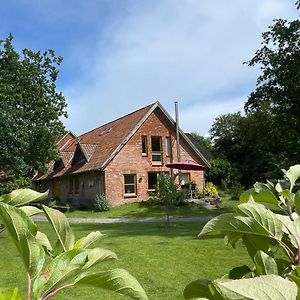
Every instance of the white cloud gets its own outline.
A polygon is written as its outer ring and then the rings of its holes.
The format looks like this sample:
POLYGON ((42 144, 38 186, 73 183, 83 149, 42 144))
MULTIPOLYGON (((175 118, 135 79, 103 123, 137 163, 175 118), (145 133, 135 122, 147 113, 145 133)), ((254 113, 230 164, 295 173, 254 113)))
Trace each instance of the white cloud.
POLYGON ((65 122, 71 130, 80 133, 159 99, 167 109, 173 109, 173 100, 180 100, 182 119, 181 124, 184 130, 195 131, 205 134, 214 118, 218 115, 233 110, 242 108, 249 91, 249 85, 254 86, 257 72, 241 63, 252 57, 256 49, 260 48, 260 35, 276 17, 288 17, 293 14, 294 6, 283 0, 233 0, 229 1, 166 0, 162 1, 128 1, 127 12, 122 19, 112 20, 99 35, 94 44, 86 46, 95 48, 94 57, 86 57, 84 53, 78 53, 75 49, 78 67, 83 70, 81 77, 70 86, 64 88, 64 93, 69 101, 69 120, 65 122), (199 123, 198 115, 203 117, 199 123))

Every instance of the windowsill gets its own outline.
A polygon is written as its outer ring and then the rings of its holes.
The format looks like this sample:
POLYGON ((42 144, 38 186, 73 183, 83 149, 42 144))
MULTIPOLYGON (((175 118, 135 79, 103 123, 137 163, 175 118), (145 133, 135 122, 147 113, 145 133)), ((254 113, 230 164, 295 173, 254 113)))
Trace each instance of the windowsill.
POLYGON ((163 163, 161 162, 153 162, 152 160, 152 166, 163 166, 163 163))
POLYGON ((147 157, 149 155, 146 153, 142 153, 142 155, 143 157, 147 157))
POLYGON ((124 198, 133 198, 138 196, 134 193, 129 194, 128 192, 128 194, 124 194, 124 198))

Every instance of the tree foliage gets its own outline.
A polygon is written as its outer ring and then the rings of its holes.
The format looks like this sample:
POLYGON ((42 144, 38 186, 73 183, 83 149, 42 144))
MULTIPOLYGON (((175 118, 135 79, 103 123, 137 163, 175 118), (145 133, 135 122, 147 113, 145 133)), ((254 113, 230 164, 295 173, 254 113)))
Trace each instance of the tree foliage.
POLYGON ((286 170, 282 170, 285 178, 275 185, 269 181, 265 183, 256 183, 253 188, 243 193, 240 198, 240 202, 235 213, 228 213, 220 215, 209 221, 200 232, 199 237, 210 235, 225 235, 225 239, 228 245, 235 247, 238 242, 242 241, 252 261, 251 265, 236 266, 220 279, 210 281, 205 279, 201 279, 191 282, 184 290, 184 299, 283 299, 298 299, 300 288, 300 235, 299 231, 300 221, 300 191, 295 190, 295 183, 300 177, 300 165, 295 165, 286 170), (276 206, 283 212, 276 213, 267 208, 264 204, 276 206))
POLYGON ((215 184, 219 186, 223 185, 227 186, 231 184, 232 182, 232 169, 230 164, 226 159, 218 158, 217 158, 210 161, 211 167, 206 171, 205 176, 206 180, 215 184))
POLYGON ((270 125, 266 126, 262 125, 268 117, 264 112, 257 112, 256 114, 243 116, 240 112, 236 113, 228 114, 217 117, 211 128, 210 132, 214 142, 215 152, 221 160, 217 160, 216 164, 208 174, 212 173, 212 176, 217 176, 226 166, 219 163, 228 161, 230 165, 230 171, 225 178, 232 183, 238 181, 244 185, 249 187, 255 181, 265 177, 270 165, 268 153, 265 150, 265 141, 269 135, 266 134, 267 131, 270 125))
MULTIPOLYGON (((300 124, 300 103, 299 99, 300 91, 300 19, 289 22, 286 20, 276 19, 270 29, 262 34, 262 48, 257 51, 254 56, 248 63, 249 66, 260 66, 261 73, 257 80, 256 88, 250 95, 246 103, 245 108, 247 113, 252 114, 261 111, 265 106, 269 107, 272 123, 272 129, 269 136, 270 143, 266 143, 267 151, 272 154, 272 162, 281 161, 283 166, 287 167, 291 163, 295 163, 299 160, 300 150, 300 141, 298 137, 300 124)), ((296 4, 299 10, 299 0, 296 4)))
POLYGON ((160 173, 157 179, 157 183, 156 188, 157 196, 160 202, 164 205, 167 217, 167 221, 169 224, 170 209, 171 211, 172 205, 173 207, 176 202, 177 198, 177 189, 175 183, 173 179, 169 174, 165 173, 160 173))
POLYGON ((0 137, 1 141, 0 164, 0 170, 1 170, 13 175, 27 175, 32 169, 43 169, 46 162, 55 157, 56 153, 55 144, 58 138, 64 131, 64 126, 59 118, 66 115, 66 104, 64 96, 56 90, 56 82, 58 74, 58 67, 62 61, 61 56, 56 56, 53 50, 48 50, 43 53, 25 49, 19 54, 13 46, 13 36, 9 35, 5 40, 0 40, 0 137))

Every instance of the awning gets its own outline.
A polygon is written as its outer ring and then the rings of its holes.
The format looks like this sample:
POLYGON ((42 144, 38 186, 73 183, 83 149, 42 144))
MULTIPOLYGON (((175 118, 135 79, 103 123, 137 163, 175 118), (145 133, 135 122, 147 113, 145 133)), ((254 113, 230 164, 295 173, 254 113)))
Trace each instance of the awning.
POLYGON ((169 163, 171 164, 166 164, 167 167, 172 168, 186 170, 202 170, 206 169, 206 167, 197 163, 193 161, 178 161, 180 162, 169 163))

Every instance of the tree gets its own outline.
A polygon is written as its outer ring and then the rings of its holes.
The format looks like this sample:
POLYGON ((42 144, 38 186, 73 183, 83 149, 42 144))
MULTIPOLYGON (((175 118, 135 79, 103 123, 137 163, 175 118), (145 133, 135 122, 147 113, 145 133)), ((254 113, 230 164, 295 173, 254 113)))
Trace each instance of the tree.
POLYGON ((210 161, 211 166, 205 174, 205 178, 207 182, 211 182, 216 185, 226 187, 231 184, 232 180, 232 176, 231 174, 232 172, 230 163, 225 159, 217 158, 210 161))
MULTIPOLYGON (((259 112, 266 104, 270 109, 270 114, 272 117, 272 123, 273 129, 269 138, 273 142, 268 145, 266 150, 272 154, 273 162, 280 162, 282 167, 286 167, 291 163, 295 163, 299 160, 300 152, 300 141, 299 137, 300 119, 300 103, 299 99, 300 91, 300 19, 289 22, 286 20, 276 19, 270 29, 262 34, 262 48, 257 51, 254 56, 248 63, 249 66, 255 66, 260 65, 262 74, 258 77, 255 91, 251 93, 245 105, 245 109, 248 114, 259 112)), ((300 1, 296 1, 297 9, 300 7, 300 1)))
POLYGON ((4 171, 15 176, 26 175, 34 169, 43 170, 46 162, 52 159, 57 155, 55 147, 55 143, 64 131, 64 126, 59 118, 68 116, 65 110, 66 104, 64 96, 56 90, 56 82, 58 74, 58 67, 62 61, 62 57, 56 56, 53 50, 48 50, 43 53, 25 49, 19 54, 15 49, 13 45, 13 37, 11 34, 4 40, 0 40, 0 138, 1 142, 0 163, 0 170, 4 171))
POLYGON ((164 205, 166 213, 167 218, 167 222, 169 225, 170 219, 170 211, 177 199, 177 191, 175 183, 173 179, 169 174, 165 173, 160 173, 157 179, 157 184, 156 189, 157 195, 161 203, 164 205))
POLYGON ((272 123, 270 120, 270 114, 267 108, 244 116, 240 112, 230 114, 222 115, 215 119, 210 131, 213 140, 216 156, 229 162, 231 166, 231 181, 238 181, 243 185, 247 187, 254 183, 255 181, 264 179, 269 174, 268 171, 273 170, 270 166, 270 156, 267 150, 270 144, 269 138, 273 134, 272 123))

